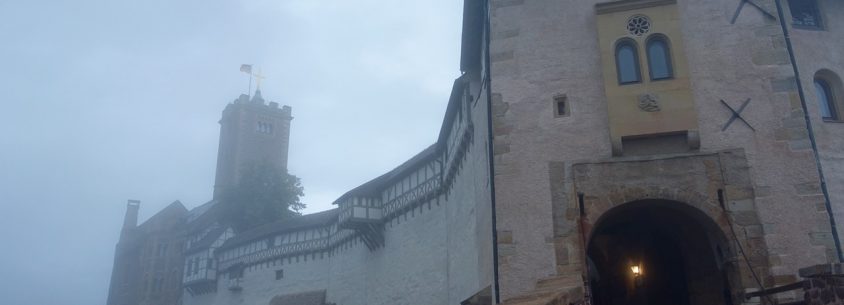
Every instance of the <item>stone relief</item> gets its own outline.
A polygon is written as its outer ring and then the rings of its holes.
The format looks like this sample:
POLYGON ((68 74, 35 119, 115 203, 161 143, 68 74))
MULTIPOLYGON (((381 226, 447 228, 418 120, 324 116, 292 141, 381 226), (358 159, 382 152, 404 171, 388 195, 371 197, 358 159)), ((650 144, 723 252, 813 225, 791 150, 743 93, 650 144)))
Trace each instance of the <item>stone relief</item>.
POLYGON ((658 100, 657 96, 653 94, 647 93, 649 94, 643 94, 638 96, 638 106, 642 111, 649 112, 656 112, 661 110, 658 100))

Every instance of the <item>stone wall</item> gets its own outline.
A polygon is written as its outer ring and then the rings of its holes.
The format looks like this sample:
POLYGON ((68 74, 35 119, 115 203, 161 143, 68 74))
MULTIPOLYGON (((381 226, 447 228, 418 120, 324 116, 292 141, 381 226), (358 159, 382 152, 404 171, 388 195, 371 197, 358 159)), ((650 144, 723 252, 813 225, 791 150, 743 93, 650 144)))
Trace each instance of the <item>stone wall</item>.
MULTIPOLYGON (((745 288, 758 287, 746 263, 750 264, 761 278, 767 278, 768 256, 766 242, 761 233, 762 225, 757 214, 747 162, 742 151, 725 151, 720 153, 697 155, 678 155, 667 158, 632 158, 602 162, 578 163, 572 166, 571 180, 575 194, 584 194, 584 236, 590 238, 602 219, 609 211, 630 203, 645 200, 663 200, 671 203, 671 209, 675 209, 696 222, 695 226, 702 228, 715 249, 702 249, 711 253, 724 253, 716 260, 730 262, 723 267, 727 267, 735 300, 745 288), (719 204, 719 191, 724 199, 724 208, 719 204), (747 256, 748 262, 744 261, 741 251, 747 256)), ((569 228, 556 234, 555 245, 558 253, 557 268, 562 273, 575 271, 582 272, 579 254, 583 252, 580 229, 576 226, 579 208, 576 198, 572 198, 565 218, 556 223, 554 227, 569 228), (561 256, 573 259, 560 260, 561 256)), ((699 264, 686 264, 687 271, 691 274, 702 270, 694 270, 699 264)), ((690 258, 695 250, 686 250, 690 258)), ((551 181, 561 185, 564 181, 551 181)))
MULTIPOLYGON (((504 299, 531 290, 541 278, 568 273, 572 269, 558 268, 560 261, 575 260, 555 239, 576 224, 560 221, 573 213, 573 183, 568 179, 551 179, 558 176, 569 177, 572 164, 612 160, 606 102, 597 35, 595 4, 606 1, 491 0, 492 43, 491 47, 493 110, 495 130, 495 173, 501 291, 504 299), (564 94, 570 103, 571 115, 563 117, 554 116, 553 98, 564 94)), ((741 150, 745 157, 749 188, 733 192, 752 199, 758 223, 747 231, 764 241, 759 250, 767 255, 768 285, 795 281, 797 269, 808 264, 827 262, 834 259, 830 227, 823 204, 818 177, 799 103, 795 103, 794 83, 778 22, 772 20, 753 5, 745 5, 732 24, 739 1, 727 0, 697 1, 677 0, 682 37, 669 37, 684 43, 693 100, 699 125, 700 147, 697 154, 741 150), (751 127, 738 120, 724 130, 732 114, 721 100, 735 108, 748 99, 752 100, 741 114, 751 127)), ((836 32, 803 34, 829 52, 836 52, 838 40, 831 38, 836 32)), ((826 160, 837 160, 841 149, 830 130, 818 140, 836 153, 824 153, 826 160)), ((844 14, 841 4, 823 1, 828 17, 844 14)), ((815 56, 840 67, 840 56, 825 53, 815 56)), ((771 0, 753 1, 769 12, 774 12, 771 0)), ((836 124, 826 124, 827 129, 838 128, 836 124)), ((804 57, 811 56, 807 44, 804 57)), ((838 172, 831 174, 837 180, 838 172)))
MULTIPOLYGON (((187 211, 181 203, 177 201, 172 203, 140 225, 136 227, 137 213, 131 222, 125 224, 120 241, 116 247, 114 262, 107 305, 145 305, 150 304, 173 305, 178 304, 182 292, 181 285, 184 257, 181 247, 184 246, 185 237, 183 233, 184 225, 184 217, 187 211)), ((139 206, 131 206, 127 207, 136 213, 139 206)))
MULTIPOLYGON (((840 17, 844 11, 844 2, 832 0, 819 0, 819 4, 822 11, 824 30, 807 30, 790 28, 790 33, 805 95, 808 110, 816 138, 833 209, 838 226, 839 235, 844 234, 843 224, 844 220, 844 148, 844 125, 839 121, 824 121, 820 116, 816 94, 813 84, 813 80, 817 72, 826 69, 836 74, 839 78, 844 76, 844 59, 841 55, 841 51, 844 47, 844 20, 840 17)), ((792 87, 791 101, 794 105, 800 101, 795 94, 794 81, 786 82, 792 87)), ((844 96, 838 95, 838 114, 844 114, 844 96)), ((800 135, 804 142, 808 140, 806 134, 793 129, 786 129, 800 135)), ((785 40, 780 36, 774 36, 773 41, 780 46, 785 40)), ((803 121, 794 120, 790 126, 796 126, 803 121)), ((822 198, 817 197, 812 200, 820 205, 822 198)), ((790 11, 785 9, 786 18, 790 18, 790 11)), ((787 7, 787 1, 783 1, 783 5, 787 7)), ((782 133, 789 133, 785 129, 782 133)))

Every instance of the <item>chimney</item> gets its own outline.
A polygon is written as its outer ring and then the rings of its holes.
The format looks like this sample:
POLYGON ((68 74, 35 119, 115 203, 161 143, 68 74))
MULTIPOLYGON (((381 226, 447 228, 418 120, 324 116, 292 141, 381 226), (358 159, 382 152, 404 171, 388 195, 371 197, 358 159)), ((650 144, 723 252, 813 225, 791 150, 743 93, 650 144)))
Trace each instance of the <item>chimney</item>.
POLYGON ((123 227, 121 233, 121 240, 132 232, 137 226, 139 208, 140 204, 140 200, 133 200, 129 199, 127 205, 127 209, 125 214, 124 219, 123 227))

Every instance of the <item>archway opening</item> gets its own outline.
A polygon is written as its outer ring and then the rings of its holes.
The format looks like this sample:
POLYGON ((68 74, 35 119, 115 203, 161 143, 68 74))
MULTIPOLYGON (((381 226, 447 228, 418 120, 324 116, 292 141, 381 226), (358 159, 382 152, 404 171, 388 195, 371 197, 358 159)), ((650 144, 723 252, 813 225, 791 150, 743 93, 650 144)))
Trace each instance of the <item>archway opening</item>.
POLYGON ((592 232, 587 252, 589 260, 590 285, 595 305, 616 305, 621 304, 640 305, 684 305, 733 304, 729 287, 728 271, 722 261, 727 248, 724 236, 716 224, 702 212, 683 203, 664 200, 644 200, 624 204, 605 213, 596 223, 592 232))

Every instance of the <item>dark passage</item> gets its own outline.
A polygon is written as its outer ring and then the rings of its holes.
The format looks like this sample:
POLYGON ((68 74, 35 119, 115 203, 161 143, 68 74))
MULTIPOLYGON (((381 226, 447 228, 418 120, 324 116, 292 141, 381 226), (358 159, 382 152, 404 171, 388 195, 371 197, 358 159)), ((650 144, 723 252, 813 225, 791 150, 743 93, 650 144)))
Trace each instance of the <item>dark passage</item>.
POLYGON ((717 254, 721 250, 709 235, 703 223, 709 219, 699 219, 702 215, 689 215, 688 207, 681 203, 665 201, 640 201, 623 205, 608 212, 596 225, 588 250, 590 260, 591 282, 594 305, 640 304, 660 305, 730 304, 729 292, 724 280, 725 271, 718 267, 717 254))

